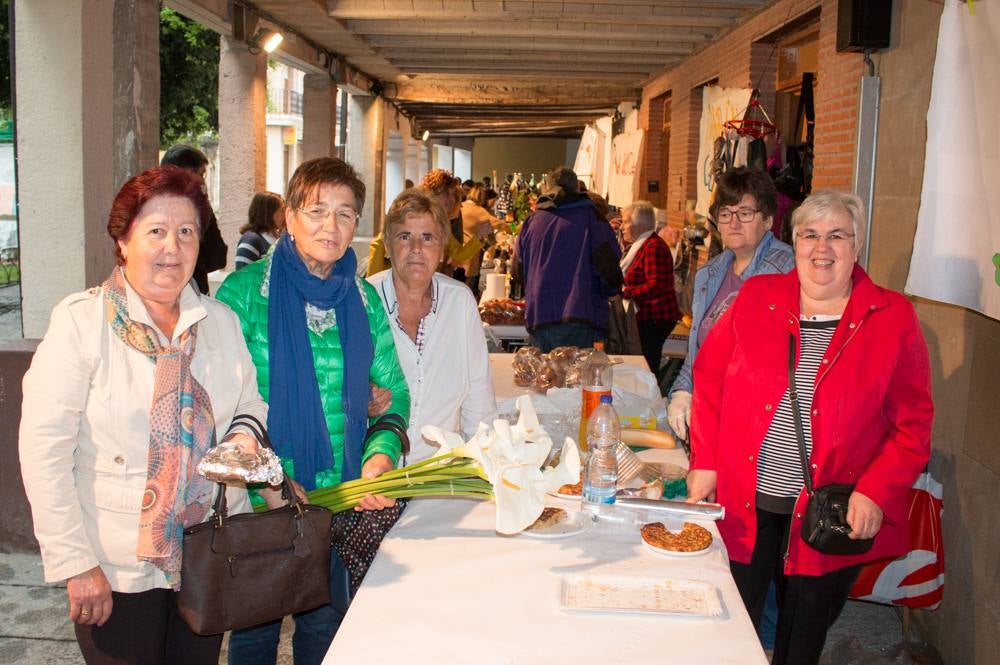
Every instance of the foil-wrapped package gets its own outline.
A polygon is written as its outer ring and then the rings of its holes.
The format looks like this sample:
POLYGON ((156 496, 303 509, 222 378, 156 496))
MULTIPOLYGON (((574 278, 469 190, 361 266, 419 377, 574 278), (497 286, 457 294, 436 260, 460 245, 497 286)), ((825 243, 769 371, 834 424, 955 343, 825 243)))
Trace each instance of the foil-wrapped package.
POLYGON ((694 504, 681 501, 665 500, 657 500, 645 498, 622 497, 616 500, 616 506, 638 509, 678 516, 699 519, 714 520, 725 519, 725 509, 722 505, 713 503, 700 503, 694 504))
POLYGON ((225 483, 239 482, 247 484, 256 483, 265 483, 271 485, 279 485, 283 480, 283 470, 279 458, 269 447, 257 446, 256 452, 248 452, 242 449, 236 441, 227 441, 219 444, 208 451, 197 466, 197 471, 211 481, 225 483))

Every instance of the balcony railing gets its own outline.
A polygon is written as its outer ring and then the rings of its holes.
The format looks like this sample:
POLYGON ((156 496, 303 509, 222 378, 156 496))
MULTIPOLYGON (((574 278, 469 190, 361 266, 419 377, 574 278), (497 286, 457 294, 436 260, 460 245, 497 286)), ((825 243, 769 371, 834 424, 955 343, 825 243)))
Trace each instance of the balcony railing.
POLYGON ((284 88, 269 90, 269 106, 268 111, 274 113, 292 114, 301 115, 303 110, 303 104, 302 93, 295 90, 284 88))

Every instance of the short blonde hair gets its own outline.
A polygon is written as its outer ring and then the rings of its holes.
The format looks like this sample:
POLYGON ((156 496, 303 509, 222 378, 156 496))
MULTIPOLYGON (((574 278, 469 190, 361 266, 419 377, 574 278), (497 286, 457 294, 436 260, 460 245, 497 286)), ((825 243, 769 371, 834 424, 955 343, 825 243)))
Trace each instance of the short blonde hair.
POLYGON ((799 240, 796 231, 800 226, 834 214, 845 213, 850 218, 854 235, 854 250, 859 253, 864 246, 866 238, 866 219, 862 200, 857 195, 830 190, 823 190, 810 195, 792 212, 791 225, 794 245, 799 240))
POLYGON ((430 214, 435 223, 439 228, 442 244, 446 249, 450 230, 450 226, 445 212, 431 192, 418 188, 411 188, 404 191, 398 195, 389 208, 385 219, 384 236, 387 247, 394 228, 404 223, 408 216, 430 214))

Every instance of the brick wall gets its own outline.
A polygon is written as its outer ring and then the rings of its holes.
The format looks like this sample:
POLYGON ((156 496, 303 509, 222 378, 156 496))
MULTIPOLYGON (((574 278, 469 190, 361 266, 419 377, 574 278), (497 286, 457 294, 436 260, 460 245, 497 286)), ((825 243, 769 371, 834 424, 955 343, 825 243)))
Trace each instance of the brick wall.
POLYGON ((863 74, 863 60, 860 54, 836 54, 837 2, 825 0, 821 11, 816 98, 816 124, 813 190, 829 188, 847 191, 851 189, 855 151, 859 77, 863 74))
POLYGON ((647 131, 645 139, 643 173, 642 185, 645 198, 658 207, 663 207, 666 199, 665 194, 667 183, 660 182, 657 194, 646 190, 647 180, 660 180, 661 166, 663 158, 663 137, 662 130, 665 107, 669 99, 668 94, 651 99, 647 111, 647 131))
POLYGON ((661 183, 658 204, 666 208, 669 223, 682 225, 685 201, 696 197, 696 172, 699 143, 698 128, 702 109, 701 86, 712 80, 721 86, 750 88, 759 83, 762 103, 767 110, 774 109, 776 60, 771 59, 772 42, 765 40, 787 24, 795 22, 810 12, 820 8, 819 61, 817 74, 816 105, 817 123, 814 168, 814 188, 830 187, 845 190, 851 187, 856 123, 858 79, 862 73, 862 56, 854 53, 835 53, 837 0, 780 0, 733 29, 719 40, 651 81, 643 90, 639 124, 647 130, 650 140, 640 179, 639 197, 657 201, 657 195, 646 191, 646 181, 660 179, 662 155, 659 136, 652 140, 653 132, 659 134, 657 115, 662 119, 662 106, 652 102, 668 92, 672 99, 672 130, 669 159, 669 183, 661 183))

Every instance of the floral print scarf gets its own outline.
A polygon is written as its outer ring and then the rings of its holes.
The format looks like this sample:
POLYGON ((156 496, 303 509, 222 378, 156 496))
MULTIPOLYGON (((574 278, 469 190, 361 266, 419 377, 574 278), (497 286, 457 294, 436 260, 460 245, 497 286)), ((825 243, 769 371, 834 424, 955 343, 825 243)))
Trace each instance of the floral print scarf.
POLYGON ((197 341, 197 323, 182 333, 177 346, 162 346, 156 331, 149 326, 132 320, 129 315, 122 271, 117 267, 102 286, 105 304, 105 318, 115 335, 130 348, 146 356, 155 366, 153 398, 149 413, 150 438, 148 452, 147 479, 140 512, 137 557, 150 562, 163 571, 172 589, 179 590, 184 528, 205 520, 210 509, 214 484, 196 472, 196 464, 215 443, 215 424, 210 399, 205 389, 191 374, 191 361, 197 341))

